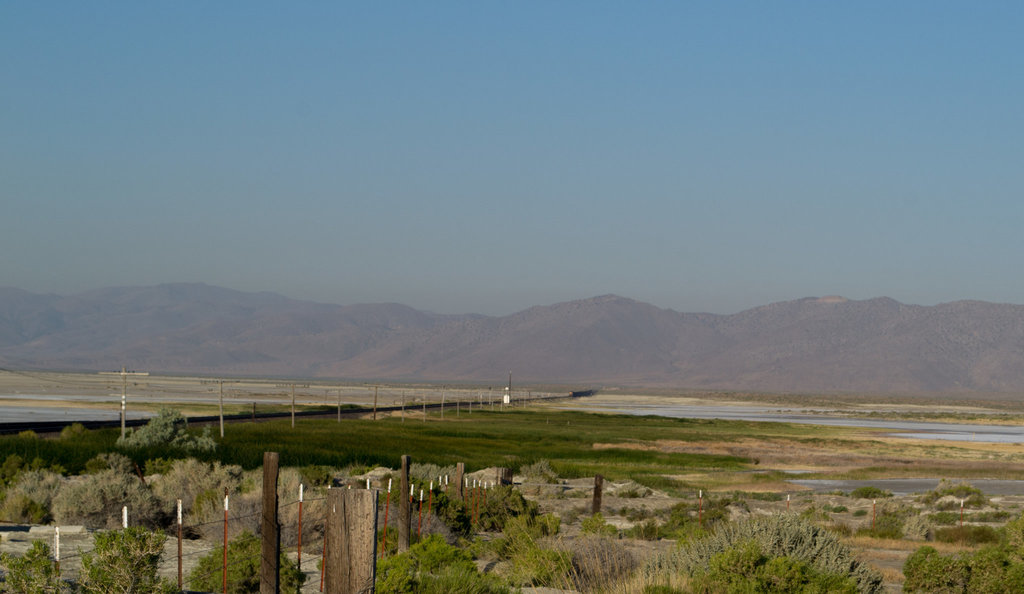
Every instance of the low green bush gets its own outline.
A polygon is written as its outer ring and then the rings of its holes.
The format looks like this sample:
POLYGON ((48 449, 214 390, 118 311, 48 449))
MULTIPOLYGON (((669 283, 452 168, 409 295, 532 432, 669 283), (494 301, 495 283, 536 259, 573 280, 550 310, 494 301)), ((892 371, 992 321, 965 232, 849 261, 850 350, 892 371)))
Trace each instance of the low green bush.
POLYGON ((478 571, 470 555, 464 551, 449 545, 438 535, 431 535, 410 547, 407 552, 392 556, 378 563, 376 585, 376 591, 381 594, 397 594, 414 593, 439 594, 453 592, 464 592, 478 594, 503 594, 509 592, 508 588, 495 577, 482 574, 478 571))
POLYGON ((965 507, 977 508, 985 505, 989 502, 981 490, 964 481, 958 482, 943 479, 936 488, 920 496, 917 500, 927 505, 937 504, 937 508, 941 510, 952 510, 960 507, 962 502, 965 507), (954 499, 939 503, 940 499, 950 497, 954 499))
POLYGON ((126 529, 95 533, 94 538, 94 548, 89 552, 83 554, 80 584, 82 594, 106 594, 118 592, 145 592, 151 594, 168 594, 179 592, 174 583, 156 575, 166 536, 140 527, 130 527, 126 529))
MULTIPOLYGON (((250 532, 244 532, 228 543, 228 568, 227 581, 229 594, 243 594, 260 591, 261 542, 259 538, 250 532)), ((224 548, 220 546, 202 557, 189 575, 188 581, 190 589, 208 592, 221 592, 223 584, 223 562, 224 548)), ((282 551, 279 561, 280 592, 295 593, 299 591, 306 579, 305 574, 300 571, 296 563, 289 559, 282 551)))
POLYGON ((597 513, 583 520, 581 530, 583 534, 589 534, 611 536, 615 536, 618 532, 616 527, 606 522, 602 514, 597 513))
POLYGON ((873 486, 863 486, 855 489, 850 493, 850 497, 862 499, 876 499, 892 497, 892 492, 873 486))
POLYGON ((961 556, 946 556, 939 554, 937 550, 930 546, 922 546, 909 556, 904 564, 903 571, 905 579, 903 586, 904 592, 966 592, 969 576, 969 563, 961 556))
POLYGON ((852 577, 843 573, 822 571, 801 560, 787 556, 771 557, 764 554, 757 542, 750 539, 711 557, 709 567, 695 572, 690 582, 693 592, 812 592, 846 594, 858 594, 858 584, 852 577))
POLYGON ((51 559, 51 551, 49 546, 41 541, 34 541, 31 547, 24 555, 17 557, 6 553, 0 554, 0 563, 5 571, 4 581, 0 586, 0 591, 16 593, 36 593, 63 594, 72 592, 71 585, 61 580, 51 559))
POLYGON ((934 532, 934 537, 936 541, 949 543, 978 544, 983 544, 996 543, 1000 541, 1000 536, 999 531, 989 526, 964 525, 951 527, 937 528, 934 532))
MULTIPOLYGON (((709 567, 713 557, 749 541, 755 542, 757 554, 767 558, 788 557, 809 565, 817 572, 849 577, 855 581, 860 592, 873 593, 881 591, 882 576, 856 559, 852 551, 834 534, 826 529, 801 519, 791 514, 751 519, 741 522, 720 524, 711 534, 690 541, 672 552, 654 558, 644 568, 645 577, 652 582, 664 582, 664 575, 692 575, 709 567)), ((748 560, 753 568, 761 557, 751 554, 748 560)))

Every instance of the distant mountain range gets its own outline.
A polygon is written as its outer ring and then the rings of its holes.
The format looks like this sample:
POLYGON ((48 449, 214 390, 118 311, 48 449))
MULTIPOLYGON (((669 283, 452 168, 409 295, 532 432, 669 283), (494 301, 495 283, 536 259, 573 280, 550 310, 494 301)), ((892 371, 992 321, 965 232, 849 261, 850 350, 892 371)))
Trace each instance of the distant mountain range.
POLYGON ((201 284, 167 284, 158 286, 110 288, 69 296, 35 294, 12 288, 0 288, 0 367, 21 369, 112 370, 120 367, 166 373, 412 380, 500 382, 511 368, 519 381, 760 391, 905 393, 1004 392, 1024 391, 1024 306, 966 300, 933 306, 905 305, 888 298, 853 301, 837 297, 809 298, 772 304, 730 315, 682 313, 612 295, 531 308, 508 316, 436 315, 397 304, 334 305, 295 300, 271 293, 248 293, 201 284))

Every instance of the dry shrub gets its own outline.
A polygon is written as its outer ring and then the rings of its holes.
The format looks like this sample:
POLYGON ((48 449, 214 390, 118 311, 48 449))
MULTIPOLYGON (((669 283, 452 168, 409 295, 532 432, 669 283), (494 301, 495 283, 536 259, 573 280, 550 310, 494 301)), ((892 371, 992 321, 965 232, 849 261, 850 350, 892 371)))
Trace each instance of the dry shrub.
POLYGON ((52 502, 63 482, 63 478, 60 474, 46 470, 31 470, 21 472, 18 476, 16 481, 7 491, 0 509, 0 520, 12 522, 42 523, 48 521, 52 515, 50 510, 52 502))
POLYGON ((130 525, 156 528, 160 526, 164 518, 160 503, 142 481, 136 476, 111 470, 106 470, 65 483, 53 500, 53 514, 57 522, 67 525, 81 524, 89 528, 117 528, 121 526, 122 506, 128 506, 130 525))
POLYGON ((160 502, 165 513, 171 515, 176 514, 176 500, 181 499, 185 524, 197 524, 197 519, 192 516, 197 501, 201 498, 215 500, 223 497, 226 488, 230 492, 237 491, 241 482, 242 470, 240 466, 232 465, 222 465, 218 462, 207 463, 190 458, 174 461, 166 473, 152 480, 152 491, 160 502))
MULTIPOLYGON (((262 490, 262 470, 243 472, 229 499, 228 530, 230 540, 246 530, 258 536, 261 532, 262 490)), ((281 547, 288 548, 296 546, 298 541, 299 485, 302 481, 300 470, 292 467, 280 469, 278 480, 278 519, 280 526, 281 547)), ((305 489, 302 511, 303 517, 303 549, 311 552, 319 550, 317 543, 322 540, 326 515, 326 488, 319 487, 305 489)), ((215 497, 202 494, 197 497, 191 518, 196 531, 208 539, 223 540, 224 511, 223 506, 223 489, 215 497)))
POLYGON ((594 535, 590 535, 574 540, 571 544, 563 541, 563 546, 571 555, 571 569, 567 577, 567 583, 563 587, 585 592, 605 591, 617 583, 625 580, 636 567, 636 560, 621 544, 608 538, 594 535))
POLYGON ((440 466, 428 463, 422 464, 416 463, 412 463, 409 468, 410 480, 415 483, 423 483, 428 484, 432 481, 444 480, 445 476, 451 477, 448 480, 454 480, 456 469, 455 465, 445 466, 440 466))

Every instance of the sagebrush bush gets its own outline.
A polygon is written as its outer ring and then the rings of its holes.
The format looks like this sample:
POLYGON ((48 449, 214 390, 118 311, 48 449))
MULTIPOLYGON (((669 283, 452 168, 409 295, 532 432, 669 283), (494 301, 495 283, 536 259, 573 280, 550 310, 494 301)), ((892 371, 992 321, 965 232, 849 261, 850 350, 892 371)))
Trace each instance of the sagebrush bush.
POLYGON ((767 558, 788 557, 804 562, 821 572, 853 577, 861 593, 881 592, 882 576, 857 560, 850 549, 828 530, 802 520, 792 514, 750 519, 746 521, 719 525, 712 533, 702 538, 693 540, 672 552, 652 559, 645 568, 645 573, 653 583, 659 583, 658 576, 666 573, 671 574, 693 575, 698 570, 708 567, 713 556, 726 551, 745 541, 753 541, 767 558))
POLYGON ((428 484, 432 481, 441 489, 442 485, 438 484, 439 478, 442 482, 445 476, 449 476, 449 481, 454 480, 456 469, 454 465, 443 466, 427 463, 412 463, 409 467, 410 480, 417 484, 421 483, 428 484))
POLYGON ((903 534, 906 539, 911 540, 918 540, 923 541, 929 539, 933 532, 931 525, 928 519, 920 515, 913 515, 905 520, 903 527, 903 534))
POLYGON ((107 470, 95 474, 78 477, 63 484, 53 501, 53 516, 61 524, 79 524, 91 528, 116 528, 121 526, 122 506, 128 505, 130 525, 140 525, 152 528, 160 527, 165 518, 160 502, 137 476, 107 470))
POLYGON ((53 500, 65 480, 60 474, 46 470, 28 470, 20 473, 6 492, 3 502, 0 506, 0 520, 19 523, 48 523, 52 517, 51 509, 53 500))
POLYGON ((199 461, 193 458, 174 460, 165 473, 151 480, 151 486, 153 493, 160 502, 165 513, 172 514, 176 512, 177 499, 182 499, 183 513, 186 517, 185 523, 190 524, 195 523, 195 519, 191 517, 197 499, 205 494, 207 498, 218 495, 222 496, 226 487, 231 494, 237 491, 241 482, 242 468, 235 465, 223 465, 218 462, 208 463, 199 461))
POLYGON ((797 592, 839 594, 857 594, 858 588, 856 581, 846 573, 823 571, 802 560, 787 556, 769 556, 764 554, 759 544, 753 540, 741 542, 730 548, 711 557, 708 567, 699 569, 693 575, 691 584, 694 592, 708 593, 717 592, 797 592))
POLYGON ((557 482, 558 476, 547 460, 541 460, 532 464, 525 465, 520 468, 520 473, 527 480, 531 482, 538 482, 552 484, 557 482))
POLYGON ((926 504, 937 504, 938 508, 948 510, 959 508, 962 500, 965 507, 975 508, 985 506, 989 502, 981 490, 974 487, 966 481, 954 482, 947 479, 942 479, 937 487, 919 497, 920 502, 926 504))
POLYGON ((104 452, 87 461, 85 467, 85 473, 89 474, 93 474, 107 470, 111 470, 125 474, 131 474, 135 473, 135 465, 133 461, 125 455, 115 452, 104 452))
POLYGON ((132 448, 141 448, 159 446, 165 446, 185 451, 212 451, 216 449, 216 443, 210 435, 210 426, 205 427, 202 436, 191 435, 187 430, 187 419, 178 411, 167 408, 161 408, 157 415, 148 421, 146 425, 131 431, 122 438, 118 438, 117 445, 121 447, 132 448))

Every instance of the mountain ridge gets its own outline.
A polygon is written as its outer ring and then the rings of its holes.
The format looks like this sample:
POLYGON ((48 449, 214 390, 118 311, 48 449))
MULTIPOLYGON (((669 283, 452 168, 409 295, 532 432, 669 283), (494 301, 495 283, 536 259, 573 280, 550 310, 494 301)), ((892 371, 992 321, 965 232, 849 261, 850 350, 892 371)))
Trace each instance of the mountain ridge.
POLYGON ((150 372, 439 381, 493 381, 513 369, 523 381, 758 391, 910 393, 1012 392, 1024 390, 1024 306, 965 300, 929 306, 903 304, 885 296, 855 301, 833 295, 772 303, 731 314, 683 313, 612 294, 533 307, 501 317, 475 314, 434 314, 396 303, 339 305, 292 299, 272 292, 252 293, 197 283, 171 283, 145 287, 111 287, 68 296, 35 293, 0 286, 0 367, 109 371, 125 365, 150 372))

